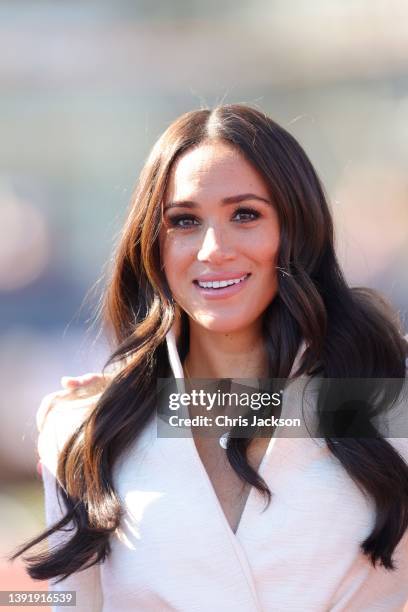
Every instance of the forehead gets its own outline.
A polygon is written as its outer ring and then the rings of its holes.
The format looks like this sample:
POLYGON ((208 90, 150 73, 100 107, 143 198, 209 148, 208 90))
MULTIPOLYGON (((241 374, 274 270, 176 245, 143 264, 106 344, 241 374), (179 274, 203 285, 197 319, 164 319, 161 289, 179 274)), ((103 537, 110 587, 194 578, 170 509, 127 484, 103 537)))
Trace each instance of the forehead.
POLYGON ((187 151, 177 159, 171 171, 166 192, 167 198, 178 199, 196 196, 205 192, 222 192, 223 196, 236 194, 255 189, 258 194, 268 196, 267 186, 261 174, 250 164, 239 150, 223 142, 213 142, 202 144, 187 151))

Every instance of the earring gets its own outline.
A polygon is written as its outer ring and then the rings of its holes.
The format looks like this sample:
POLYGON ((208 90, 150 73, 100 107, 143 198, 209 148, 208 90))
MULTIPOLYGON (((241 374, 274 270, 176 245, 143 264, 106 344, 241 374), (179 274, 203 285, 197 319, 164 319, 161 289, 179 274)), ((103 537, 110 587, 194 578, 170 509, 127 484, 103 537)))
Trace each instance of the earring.
POLYGON ((276 268, 278 271, 280 277, 289 276, 291 276, 290 272, 289 272, 282 268, 278 266, 276 266, 276 268))

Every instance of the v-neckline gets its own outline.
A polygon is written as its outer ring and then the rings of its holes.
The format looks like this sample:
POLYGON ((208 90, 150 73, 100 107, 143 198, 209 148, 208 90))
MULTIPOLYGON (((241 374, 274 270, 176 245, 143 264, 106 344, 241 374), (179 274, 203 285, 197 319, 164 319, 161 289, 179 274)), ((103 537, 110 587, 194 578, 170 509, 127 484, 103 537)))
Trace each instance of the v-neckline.
MULTIPOLYGON (((232 538, 237 541, 251 504, 255 494, 261 495, 254 486, 250 484, 250 489, 246 499, 235 532, 230 524, 219 499, 209 475, 202 461, 195 443, 191 427, 186 427, 189 431, 186 440, 192 451, 193 460, 194 460, 202 474, 203 479, 214 501, 214 505, 217 509, 232 538)), ((178 385, 180 384, 182 392, 185 392, 185 378, 184 371, 177 348, 177 344, 174 327, 166 334, 166 340, 169 356, 169 360, 171 369, 178 385)), ((257 470, 259 476, 264 477, 264 474, 269 456, 277 439, 275 430, 269 441, 266 449, 257 470)), ((296 368, 302 354, 305 349, 305 344, 302 340, 290 372, 289 377, 296 368)))
MULTIPOLYGON (((257 494, 261 495, 255 487, 251 484, 240 516, 237 525, 235 532, 229 521, 206 468, 199 454, 193 435, 187 437, 188 443, 191 447, 193 458, 198 467, 203 479, 206 483, 211 496, 218 511, 229 532, 234 538, 238 537, 247 514, 252 503, 253 496, 257 494)), ((265 467, 268 459, 277 438, 272 436, 269 441, 256 472, 262 477, 264 476, 265 467)))

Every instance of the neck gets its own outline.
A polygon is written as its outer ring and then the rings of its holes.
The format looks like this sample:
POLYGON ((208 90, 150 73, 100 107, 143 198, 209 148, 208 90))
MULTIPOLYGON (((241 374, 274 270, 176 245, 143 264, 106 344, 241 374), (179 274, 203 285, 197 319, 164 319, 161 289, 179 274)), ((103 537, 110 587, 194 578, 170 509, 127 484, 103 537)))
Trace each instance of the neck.
POLYGON ((267 360, 266 349, 262 338, 261 325, 231 333, 220 333, 205 329, 190 320, 190 336, 189 351, 184 363, 185 374, 192 378, 258 378, 267 377, 267 360))

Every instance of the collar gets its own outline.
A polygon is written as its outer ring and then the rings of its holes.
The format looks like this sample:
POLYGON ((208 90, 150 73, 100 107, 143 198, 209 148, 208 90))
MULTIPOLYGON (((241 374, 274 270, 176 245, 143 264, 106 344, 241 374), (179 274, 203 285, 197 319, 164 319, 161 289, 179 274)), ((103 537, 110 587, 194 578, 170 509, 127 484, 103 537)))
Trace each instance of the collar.
MULTIPOLYGON (((184 384, 184 373, 177 347, 177 343, 176 336, 175 327, 174 324, 166 335, 166 340, 171 370, 175 378, 180 381, 180 386, 183 390, 183 393, 185 389, 184 384)), ((306 349, 306 344, 304 340, 302 340, 297 353, 290 372, 289 379, 297 369, 301 359, 306 349)))

